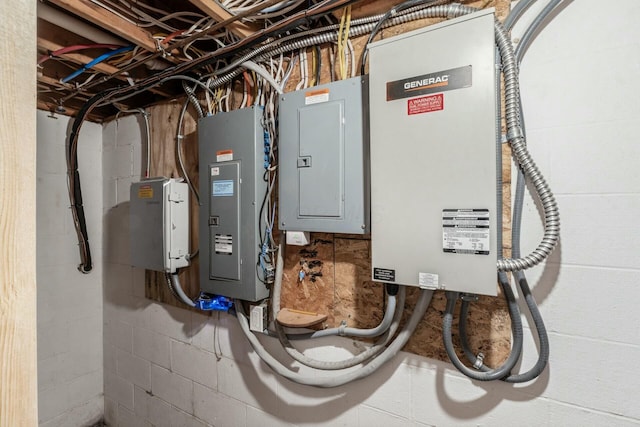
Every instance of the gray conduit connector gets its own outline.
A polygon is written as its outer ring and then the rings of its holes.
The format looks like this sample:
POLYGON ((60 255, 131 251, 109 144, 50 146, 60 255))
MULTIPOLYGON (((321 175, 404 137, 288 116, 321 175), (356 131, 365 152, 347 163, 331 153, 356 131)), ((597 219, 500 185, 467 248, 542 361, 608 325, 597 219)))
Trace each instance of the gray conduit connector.
POLYGON ((240 301, 236 301, 236 310, 239 323, 243 332, 246 336, 254 350, 267 365, 279 375, 297 383, 322 388, 330 388, 337 387, 368 376, 394 357, 404 346, 415 330, 418 324, 425 314, 433 295, 433 291, 427 290, 422 290, 413 312, 407 323, 398 335, 380 355, 367 364, 356 370, 333 376, 318 376, 308 377, 292 371, 284 366, 269 353, 250 330, 248 320, 240 301))
POLYGON ((195 307, 196 306, 195 302, 188 297, 184 292, 181 285, 179 277, 177 272, 172 274, 166 273, 168 279, 169 287, 173 294, 181 301, 185 304, 191 307, 195 307))

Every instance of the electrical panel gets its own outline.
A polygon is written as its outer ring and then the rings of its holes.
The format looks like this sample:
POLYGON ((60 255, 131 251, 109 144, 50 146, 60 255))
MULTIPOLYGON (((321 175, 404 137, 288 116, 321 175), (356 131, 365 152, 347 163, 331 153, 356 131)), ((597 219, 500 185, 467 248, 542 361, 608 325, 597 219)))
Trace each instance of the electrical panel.
POLYGON ((203 118, 198 121, 200 190, 200 225, 199 230, 200 252, 200 287, 203 292, 252 301, 262 300, 268 296, 268 288, 257 277, 256 268, 260 246, 260 232, 258 224, 261 206, 267 190, 267 183, 264 179, 264 158, 265 142, 262 124, 263 109, 259 107, 250 107, 203 118))
POLYGON ((134 266, 157 271, 164 271, 173 273, 179 268, 189 266, 189 198, 188 185, 180 180, 176 179, 161 178, 150 178, 130 185, 130 232, 131 262, 134 266))
POLYGON ((284 230, 362 234, 369 232, 369 187, 368 128, 364 107, 368 93, 368 80, 366 76, 335 82, 281 95, 279 106, 279 229, 284 230))
POLYGON ((372 259, 374 280, 433 289, 442 289, 479 294, 496 295, 497 226, 496 195, 496 139, 499 134, 494 35, 494 16, 492 10, 476 13, 370 44, 370 78, 372 259))

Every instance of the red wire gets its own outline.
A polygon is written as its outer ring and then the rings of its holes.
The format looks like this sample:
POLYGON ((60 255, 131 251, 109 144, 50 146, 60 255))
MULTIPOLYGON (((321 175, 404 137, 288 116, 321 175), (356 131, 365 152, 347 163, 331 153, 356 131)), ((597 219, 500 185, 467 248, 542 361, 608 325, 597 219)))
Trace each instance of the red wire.
POLYGON ((178 36, 184 33, 185 30, 179 30, 170 34, 164 38, 161 42, 162 44, 166 44, 173 39, 178 36))
POLYGON ((53 57, 59 56, 64 54, 76 51, 90 49, 115 49, 123 46, 111 44, 93 44, 91 45, 74 45, 62 48, 54 51, 42 56, 38 61, 38 65, 42 64, 49 59, 53 57))

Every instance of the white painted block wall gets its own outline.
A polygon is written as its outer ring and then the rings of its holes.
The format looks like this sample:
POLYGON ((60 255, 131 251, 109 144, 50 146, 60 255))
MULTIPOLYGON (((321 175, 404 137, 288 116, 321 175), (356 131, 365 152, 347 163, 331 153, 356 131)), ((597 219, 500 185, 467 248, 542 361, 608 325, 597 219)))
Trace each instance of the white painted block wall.
MULTIPOLYGON (((516 386, 499 383, 477 383, 460 376, 450 364, 403 353, 374 376, 337 389, 323 390, 300 386, 277 377, 253 353, 232 317, 225 314, 211 318, 144 299, 144 273, 128 265, 128 184, 141 174, 138 157, 141 135, 137 119, 120 119, 117 141, 114 122, 104 126, 105 232, 105 299, 104 303, 105 415, 110 426, 134 426, 412 426, 506 425, 529 426, 636 426, 640 424, 640 378, 636 372, 640 354, 640 328, 635 304, 640 296, 640 230, 634 222, 640 211, 640 175, 634 172, 640 158, 637 141, 640 130, 639 74, 640 70, 640 3, 634 0, 619 0, 610 14, 599 11, 603 2, 584 0, 571 2, 537 39, 524 61, 521 77, 530 148, 557 195, 562 217, 562 243, 548 263, 529 275, 550 332, 551 358, 548 370, 534 383, 516 386)), ((534 247, 541 233, 536 209, 529 201, 525 218, 524 250, 534 247)), ((332 359, 343 357, 345 352, 330 345, 311 354, 332 359)), ((523 367, 531 366, 536 357, 533 339, 527 339, 523 367)), ((264 341, 269 347, 276 348, 271 340, 264 341)))
POLYGON ((48 112, 37 111, 37 296, 39 425, 43 427, 66 426, 85 426, 100 420, 103 413, 103 389, 102 260, 102 126, 94 123, 85 123, 80 134, 78 153, 85 210, 95 269, 88 275, 78 272, 79 256, 76 235, 70 213, 67 187, 65 139, 70 122, 69 117, 59 116, 52 118, 48 112))

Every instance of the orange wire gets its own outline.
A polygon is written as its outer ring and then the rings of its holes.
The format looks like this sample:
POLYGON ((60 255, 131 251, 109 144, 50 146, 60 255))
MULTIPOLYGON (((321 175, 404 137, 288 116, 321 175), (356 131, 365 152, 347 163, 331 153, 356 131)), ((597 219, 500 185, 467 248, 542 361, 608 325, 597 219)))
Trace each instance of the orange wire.
POLYGON ((164 38, 161 42, 162 44, 166 44, 176 37, 184 33, 184 30, 179 30, 170 34, 164 38))

